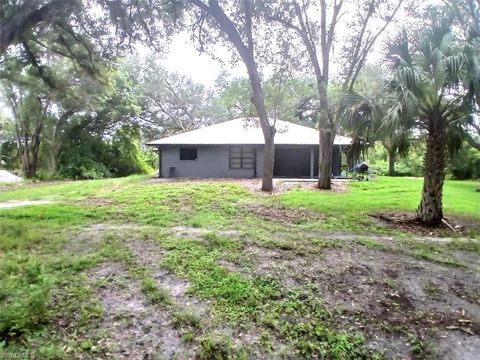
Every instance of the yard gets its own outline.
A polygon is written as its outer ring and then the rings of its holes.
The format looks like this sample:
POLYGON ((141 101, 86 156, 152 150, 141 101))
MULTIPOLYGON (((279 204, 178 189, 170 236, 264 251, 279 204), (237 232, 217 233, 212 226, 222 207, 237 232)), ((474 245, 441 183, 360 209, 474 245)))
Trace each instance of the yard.
POLYGON ((392 225, 375 216, 382 212, 404 212, 416 209, 422 184, 421 179, 383 178, 368 182, 336 184, 332 193, 316 191, 309 185, 278 185, 282 190, 270 195, 254 192, 254 181, 186 181, 170 182, 136 176, 118 179, 5 186, 0 186, 0 357, 15 353, 36 358, 205 359, 288 359, 307 358, 348 359, 417 358, 478 359, 480 346, 480 182, 446 181, 444 196, 445 217, 458 231, 428 229, 416 226, 392 225))

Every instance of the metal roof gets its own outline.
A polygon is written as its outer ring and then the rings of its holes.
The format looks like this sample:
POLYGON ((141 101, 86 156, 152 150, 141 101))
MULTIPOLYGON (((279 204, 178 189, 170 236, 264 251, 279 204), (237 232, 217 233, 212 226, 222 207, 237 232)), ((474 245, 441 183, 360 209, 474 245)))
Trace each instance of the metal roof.
MULTIPOLYGON (((151 146, 162 145, 244 145, 255 145, 264 144, 264 140, 263 133, 259 124, 258 118, 238 118, 236 119, 175 135, 152 141, 146 144, 151 146)), ((280 120, 276 120, 276 126, 277 132, 275 136, 275 144, 284 145, 317 145, 319 142, 318 130, 312 128, 280 120)), ((334 145, 347 145, 351 144, 351 139, 347 137, 336 135, 334 145)))

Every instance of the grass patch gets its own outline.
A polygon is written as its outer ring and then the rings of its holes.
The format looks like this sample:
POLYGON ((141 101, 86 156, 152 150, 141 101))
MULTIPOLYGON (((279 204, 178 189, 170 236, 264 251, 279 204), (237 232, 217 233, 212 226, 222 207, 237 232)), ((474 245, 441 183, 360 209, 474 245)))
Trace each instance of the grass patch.
MULTIPOLYGON (((254 329, 260 331, 257 345, 274 356, 277 342, 285 344, 284 354, 293 358, 357 359, 379 357, 365 348, 363 335, 338 327, 339 313, 322 302, 322 290, 310 283, 297 288, 282 286, 281 279, 257 275, 255 257, 248 257, 244 250, 247 246, 293 260, 320 255, 325 248, 345 247, 350 250, 359 245, 375 250, 394 251, 389 246, 368 237, 352 237, 353 241, 329 239, 325 231, 348 233, 389 233, 405 246, 395 251, 444 265, 461 266, 461 262, 449 255, 453 249, 480 254, 480 243, 476 240, 455 239, 443 244, 433 244, 410 240, 405 236, 373 223, 366 214, 386 210, 413 210, 419 200, 421 180, 394 178, 380 178, 375 182, 349 183, 346 193, 295 190, 273 197, 260 197, 250 193, 237 184, 222 182, 196 182, 163 183, 144 182, 145 177, 17 186, 0 193, 0 200, 52 199, 55 203, 0 210, 0 351, 32 351, 37 358, 97 357, 102 351, 94 339, 88 339, 88 329, 97 326, 104 312, 93 290, 109 279, 93 281, 85 276, 86 270, 104 262, 118 262, 159 311, 169 309, 174 315, 170 324, 181 331, 182 341, 199 346, 198 358, 248 358, 250 349, 239 347, 230 338, 217 335, 211 328, 223 323, 234 330, 254 329), (162 251, 161 265, 190 283, 189 295, 209 301, 208 315, 205 319, 179 308, 167 292, 156 284, 151 266, 145 268, 122 241, 141 241, 145 239, 155 240, 162 251), (63 253, 67 243, 85 225, 120 222, 136 223, 133 234, 100 232, 91 236, 105 236, 85 253, 63 253), (268 221, 247 210, 246 203, 311 209, 325 215, 316 220, 290 224, 268 221), (186 234, 181 237, 171 236, 173 226, 184 226, 186 234), (92 197, 109 200, 102 204, 87 200, 92 197), (202 229, 188 238, 190 228, 202 229), (234 266, 221 266, 223 260, 233 262, 234 266)), ((447 182, 445 186, 445 213, 480 219, 476 211, 478 182, 447 182)), ((393 279, 385 278, 385 287, 392 289, 399 286, 393 279)), ((410 346, 421 354, 424 348, 412 340, 410 346)), ((440 296, 433 287, 429 293, 440 296)))
MULTIPOLYGON (((375 224, 368 218, 367 214, 388 210, 414 211, 419 204, 423 179, 419 178, 379 177, 376 181, 362 182, 352 182, 348 184, 348 190, 344 193, 336 193, 298 189, 279 195, 279 200, 283 205, 301 208, 308 208, 328 215, 322 225, 326 229, 358 232, 373 231, 380 233, 385 232, 385 229, 375 224)), ((444 211, 446 215, 459 215, 474 219, 480 219, 480 214, 478 210, 478 204, 480 200, 480 193, 475 191, 480 185, 479 181, 458 181, 446 180, 444 187, 444 195, 443 199, 444 211)))

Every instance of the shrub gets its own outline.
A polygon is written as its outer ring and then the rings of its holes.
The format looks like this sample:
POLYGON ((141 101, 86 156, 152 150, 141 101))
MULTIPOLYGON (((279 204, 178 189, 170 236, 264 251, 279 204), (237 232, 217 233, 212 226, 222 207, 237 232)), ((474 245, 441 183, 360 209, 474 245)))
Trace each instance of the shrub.
MULTIPOLYGON (((0 290, 0 342, 8 342, 33 333, 49 320, 49 313, 48 308, 50 301, 50 293, 53 282, 45 272, 42 265, 30 259, 20 265, 7 267, 12 271, 7 274, 1 274, 2 286, 0 290)), ((16 261, 16 258, 9 261, 16 261)))
POLYGON ((480 178, 480 151, 479 151, 467 144, 466 143, 464 148, 452 158, 449 168, 449 172, 454 179, 475 179, 480 178))

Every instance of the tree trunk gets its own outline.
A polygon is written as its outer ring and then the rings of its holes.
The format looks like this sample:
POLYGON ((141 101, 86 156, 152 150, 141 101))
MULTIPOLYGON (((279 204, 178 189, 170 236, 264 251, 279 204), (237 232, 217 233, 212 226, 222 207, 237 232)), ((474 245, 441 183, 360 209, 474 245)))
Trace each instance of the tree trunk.
POLYGON ((275 149, 274 140, 273 136, 269 139, 265 139, 264 157, 264 161, 262 177, 262 188, 261 186, 262 191, 272 191, 273 187, 273 173, 274 163, 275 149))
POLYGON ((254 51, 254 44, 252 32, 252 2, 244 2, 245 27, 244 32, 247 43, 245 44, 237 29, 235 24, 225 13, 216 0, 210 0, 207 4, 199 0, 188 0, 194 5, 203 11, 211 15, 218 25, 219 29, 226 33, 231 43, 237 50, 245 65, 247 70, 252 91, 251 101, 256 109, 264 137, 265 143, 265 149, 261 189, 264 191, 273 191, 273 185, 274 149, 274 138, 276 131, 274 125, 270 125, 265 105, 264 96, 259 73, 255 60, 254 51))
POLYGON ((417 209, 417 214, 420 221, 428 225, 439 225, 443 219, 442 202, 442 195, 445 173, 445 150, 446 136, 445 131, 438 127, 436 128, 430 128, 427 137, 427 145, 424 163, 425 170, 423 187, 421 201, 417 209))
POLYGON ((391 150, 388 150, 388 176, 395 176, 395 151, 391 150))
POLYGON ((319 166, 318 189, 331 189, 332 162, 333 147, 333 143, 334 139, 333 132, 329 130, 320 129, 319 134, 319 139, 320 143, 319 150, 319 166))
POLYGON ((275 127, 270 124, 266 110, 265 105, 263 92, 260 78, 255 61, 252 54, 251 56, 245 56, 244 60, 249 76, 250 83, 252 91, 251 101, 256 109, 264 137, 265 144, 264 149, 264 158, 262 176, 262 185, 261 187, 262 191, 272 191, 273 187, 274 151, 275 153, 274 139, 276 132, 275 127))
POLYGON ((319 161, 318 188, 327 190, 331 189, 332 160, 334 136, 335 136, 332 122, 329 115, 329 105, 327 93, 327 83, 321 79, 318 82, 318 87, 320 99, 319 126, 319 161))

